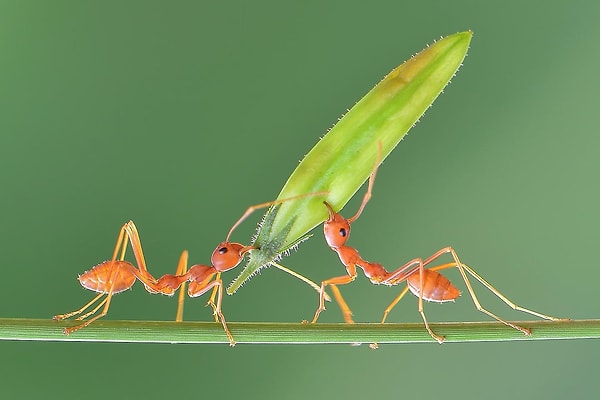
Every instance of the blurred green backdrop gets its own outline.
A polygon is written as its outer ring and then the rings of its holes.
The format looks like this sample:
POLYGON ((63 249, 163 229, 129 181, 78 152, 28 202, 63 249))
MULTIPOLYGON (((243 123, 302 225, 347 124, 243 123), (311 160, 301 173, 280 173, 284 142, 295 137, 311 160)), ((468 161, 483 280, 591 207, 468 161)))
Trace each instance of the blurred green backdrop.
MULTIPOLYGON (((150 268, 157 276, 174 270, 180 251, 189 248, 192 262, 207 263, 211 252, 246 206, 274 198, 299 160, 337 119, 392 68, 441 36, 468 29, 475 33, 469 55, 451 85, 380 169, 372 201, 354 228, 352 242, 365 258, 393 267, 449 244, 497 288, 518 303, 552 315, 579 318, 599 318, 596 284, 600 274, 593 261, 598 242, 600 143, 595 121, 600 78, 598 4, 591 2, 437 2, 365 1, 281 3, 277 2, 103 1, 3 1, 0 5, 0 209, 3 289, 0 293, 0 317, 46 318, 77 308, 93 296, 77 283, 75 276, 110 256, 119 226, 130 218, 138 224, 150 268)), ((348 346, 207 346, 0 342, 0 378, 3 394, 15 397, 126 397, 260 397, 265 399, 438 397, 556 399, 589 395, 597 372, 598 342, 584 341, 440 345, 383 346, 378 351, 348 346)), ((318 296, 302 284, 270 268, 223 302, 228 321, 298 321, 313 316, 318 296)), ((173 320, 175 299, 148 295, 139 283, 132 290, 116 297, 107 319, 173 320)), ((316 229, 316 237, 284 262, 317 281, 343 273, 343 268, 316 229)), ((375 287, 362 278, 342 289, 359 322, 376 321, 399 289, 375 287)), ((464 295, 455 305, 426 305, 430 321, 486 320, 464 295)), ((407 296, 388 320, 417 323, 416 298, 407 296)), ((477 288, 485 305, 509 319, 527 319, 477 288)), ((210 320, 204 298, 187 302, 186 320, 210 320)), ((235 234, 235 240, 247 241, 256 225, 251 220, 235 234)), ((320 321, 342 321, 338 307, 331 305, 320 321)), ((352 214, 359 198, 345 210, 352 214)))

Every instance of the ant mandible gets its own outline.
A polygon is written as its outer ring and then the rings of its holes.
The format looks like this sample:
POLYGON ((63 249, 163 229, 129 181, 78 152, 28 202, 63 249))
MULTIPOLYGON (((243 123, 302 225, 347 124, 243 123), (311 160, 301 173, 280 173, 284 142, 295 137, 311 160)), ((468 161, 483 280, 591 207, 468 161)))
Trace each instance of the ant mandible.
POLYGON ((385 310, 381 323, 384 323, 389 313, 409 290, 418 298, 418 309, 429 335, 439 343, 444 342, 444 337, 437 334, 430 328, 423 307, 423 300, 440 303, 454 300, 460 296, 460 291, 444 276, 437 271, 454 267, 458 268, 477 310, 504 324, 522 332, 526 335, 531 335, 530 330, 505 320, 482 307, 467 276, 468 273, 498 297, 511 308, 545 319, 556 321, 561 319, 546 315, 518 306, 503 295, 468 266, 462 263, 453 247, 444 247, 426 259, 416 258, 389 273, 381 264, 369 262, 363 259, 355 248, 345 245, 350 235, 351 224, 358 219, 371 197, 374 182, 378 167, 381 161, 381 142, 375 165, 369 179, 368 187, 361 204, 355 215, 347 219, 336 212, 326 200, 324 204, 330 214, 324 224, 324 233, 328 246, 335 251, 346 268, 347 274, 322 281, 319 293, 319 305, 311 323, 316 323, 321 312, 325 310, 324 297, 326 286, 330 286, 333 294, 341 309, 346 323, 353 323, 352 312, 337 287, 354 281, 357 275, 356 267, 360 267, 372 284, 394 286, 406 281, 407 286, 385 310), (451 254, 453 262, 427 268, 426 267, 445 254, 451 254))
MULTIPOLYGON (((99 294, 82 307, 69 313, 56 315, 52 319, 59 321, 78 315, 77 320, 85 322, 75 326, 64 328, 64 333, 69 334, 85 327, 107 314, 113 295, 131 288, 137 279, 141 281, 148 292, 154 294, 173 295, 185 282, 189 282, 187 293, 191 297, 198 297, 212 289, 214 289, 209 301, 216 321, 221 323, 231 346, 235 346, 235 341, 228 327, 221 309, 223 284, 220 278, 220 273, 236 268, 247 253, 258 248, 252 245, 247 246, 229 241, 231 234, 253 211, 308 196, 326 195, 327 191, 300 195, 250 206, 230 229, 225 240, 218 245, 211 255, 211 265, 194 265, 187 270, 188 254, 187 250, 182 252, 175 274, 166 274, 157 279, 150 274, 147 268, 138 231, 133 221, 126 222, 120 230, 112 259, 101 263, 77 278, 84 288, 99 294), (138 267, 124 260, 128 241, 130 242, 138 267), (83 313, 95 304, 101 297, 105 298, 87 313, 83 313), (97 312, 104 306, 103 310, 92 318, 86 319, 97 312)), ((307 278, 272 261, 272 265, 304 281, 318 291, 319 287, 307 278)), ((182 321, 184 296, 183 288, 179 297, 176 321, 182 321)))

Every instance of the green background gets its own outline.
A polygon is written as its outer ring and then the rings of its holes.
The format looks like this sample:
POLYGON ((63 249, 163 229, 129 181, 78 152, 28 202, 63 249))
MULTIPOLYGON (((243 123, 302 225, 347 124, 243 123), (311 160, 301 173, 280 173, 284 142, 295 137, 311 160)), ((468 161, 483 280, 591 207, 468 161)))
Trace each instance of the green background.
MULTIPOLYGON (((0 317, 44 318, 79 307, 92 297, 74 278, 111 255, 119 227, 130 218, 138 224, 150 269, 156 275, 174 271, 180 251, 190 249, 191 262, 204 263, 246 206, 274 198, 299 160, 336 120, 391 69, 441 36, 468 29, 475 31, 469 55, 453 83, 381 167, 371 203, 355 226, 351 240, 365 258, 382 262, 390 268, 448 245, 509 298, 544 313, 578 319, 599 317, 596 257, 599 217, 597 100, 600 78, 598 6, 592 2, 419 2, 304 2, 287 6, 280 2, 6 1, 0 2, 0 239, 2 255, 0 317)), ((366 398, 558 398, 591 395, 597 374, 598 342, 572 341, 383 346, 377 351, 344 345, 297 346, 157 345, 17 342, 0 342, 0 379, 3 395, 100 398, 130 396, 145 398, 366 398)), ((297 321, 312 317, 318 296, 299 282, 269 268, 223 302, 229 321, 297 321)), ((172 320, 176 309, 174 299, 149 295, 138 282, 132 290, 115 298, 107 319, 172 320)), ((317 228, 315 237, 284 262, 316 281, 343 274, 343 268, 317 228)), ((400 288, 375 287, 362 277, 342 290, 359 322, 376 321, 400 288)), ((426 304, 429 321, 487 320, 464 295, 456 304, 426 304)), ((389 321, 419 322, 414 296, 400 302, 389 321)), ((507 319, 527 319, 476 287, 483 303, 507 319)), ((186 319, 207 321, 212 318, 203 298, 187 302, 186 319)), ((258 216, 237 231, 234 240, 248 241, 258 216)), ((340 310, 332 304, 320 321, 341 322, 340 310)), ((358 197, 345 208, 347 216, 356 209, 358 197)), ((464 290, 456 271, 447 274, 464 290)))

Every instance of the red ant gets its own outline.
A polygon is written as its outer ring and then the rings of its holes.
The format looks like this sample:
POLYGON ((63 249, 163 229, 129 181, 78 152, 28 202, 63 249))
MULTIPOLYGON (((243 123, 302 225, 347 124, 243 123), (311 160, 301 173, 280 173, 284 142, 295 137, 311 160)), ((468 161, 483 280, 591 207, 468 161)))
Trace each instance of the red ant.
POLYGON ((388 314, 409 290, 419 298, 418 305, 418 310, 431 337, 440 343, 444 342, 444 337, 436 334, 430 328, 423 309, 423 300, 435 302, 443 302, 452 301, 460 296, 460 291, 445 277, 437 271, 454 267, 458 268, 477 310, 482 312, 502 323, 520 331, 527 335, 531 334, 530 330, 502 319, 481 306, 473 290, 466 273, 467 272, 497 296, 511 308, 545 319, 556 321, 560 319, 545 315, 519 306, 509 300, 469 267, 461 262, 457 254, 452 247, 444 247, 426 259, 416 258, 408 262, 394 271, 388 272, 381 264, 368 262, 361 258, 357 250, 346 245, 350 232, 350 225, 359 218, 366 204, 371 197, 373 185, 378 167, 381 161, 381 144, 379 144, 379 151, 375 165, 370 177, 367 191, 358 210, 355 215, 347 219, 337 213, 327 201, 323 201, 330 215, 324 223, 324 233, 328 246, 337 253, 342 263, 346 267, 347 275, 332 278, 321 282, 319 305, 311 323, 316 323, 321 312, 325 309, 324 302, 325 287, 330 286, 343 314, 346 323, 355 323, 352 319, 352 312, 342 296, 337 286, 347 284, 353 281, 357 277, 356 267, 361 267, 365 275, 373 284, 394 286, 406 281, 407 286, 385 310, 381 323, 385 322, 388 314), (429 268, 424 268, 445 254, 451 254, 453 262, 440 265, 429 268))
MULTIPOLYGON (((221 322, 231 346, 235 346, 235 341, 227 326, 221 307, 223 285, 220 274, 236 267, 248 252, 259 248, 253 245, 247 246, 229 241, 231 234, 255 210, 264 208, 306 196, 324 195, 328 192, 317 192, 259 204, 249 207, 228 232, 226 239, 216 247, 211 256, 211 265, 194 265, 187 270, 188 252, 183 250, 175 274, 166 274, 158 279, 154 278, 147 269, 138 232, 134 223, 130 221, 123 225, 119 234, 112 259, 101 263, 78 277, 82 287, 99 293, 96 297, 79 309, 65 314, 56 315, 52 318, 58 321, 77 315, 81 315, 76 319, 84 322, 76 326, 65 328, 63 333, 68 334, 85 327, 107 314, 113 295, 131 288, 137 279, 143 283, 147 291, 153 294, 173 295, 180 286, 189 281, 187 294, 191 297, 198 297, 214 288, 208 304, 212 307, 216 322, 221 322), (138 268, 124 260, 128 239, 131 244, 138 268), (89 312, 81 314, 104 296, 107 296, 89 312), (86 318, 96 313, 104 305, 103 311, 86 321, 86 318), (216 295, 216 305, 214 301, 216 295)), ((303 276, 272 261, 272 265, 306 282, 318 291, 320 290, 316 284, 303 276)), ((182 290, 180 294, 176 321, 182 321, 184 295, 182 290)))

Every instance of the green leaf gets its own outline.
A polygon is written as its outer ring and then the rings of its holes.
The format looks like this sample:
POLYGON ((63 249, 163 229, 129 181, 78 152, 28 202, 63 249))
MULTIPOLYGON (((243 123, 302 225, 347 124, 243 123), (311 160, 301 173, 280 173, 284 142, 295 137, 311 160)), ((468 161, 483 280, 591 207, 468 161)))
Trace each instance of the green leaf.
POLYGON ((327 211, 323 204, 324 199, 337 211, 343 207, 367 179, 373 169, 378 151, 378 142, 382 147, 382 161, 389 154, 434 101, 457 71, 466 55, 472 35, 471 30, 447 36, 428 47, 392 71, 356 104, 310 151, 292 174, 279 195, 278 200, 312 192, 329 191, 327 196, 305 197, 286 202, 276 209, 269 210, 266 218, 271 221, 268 234, 259 231, 255 244, 261 249, 252 251, 248 265, 232 283, 226 291, 231 294, 260 269, 281 256, 282 252, 327 218, 327 211), (286 237, 282 241, 282 231, 286 237))

